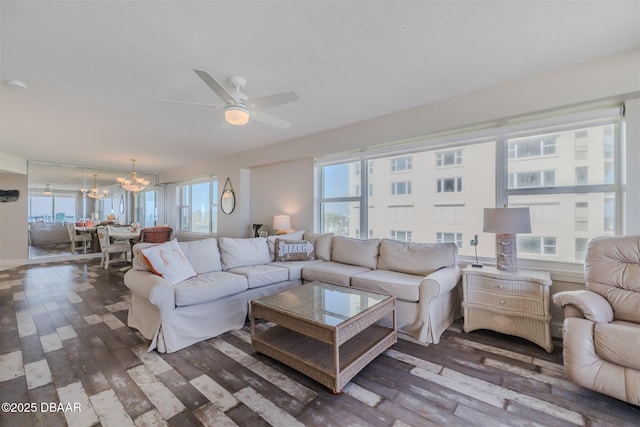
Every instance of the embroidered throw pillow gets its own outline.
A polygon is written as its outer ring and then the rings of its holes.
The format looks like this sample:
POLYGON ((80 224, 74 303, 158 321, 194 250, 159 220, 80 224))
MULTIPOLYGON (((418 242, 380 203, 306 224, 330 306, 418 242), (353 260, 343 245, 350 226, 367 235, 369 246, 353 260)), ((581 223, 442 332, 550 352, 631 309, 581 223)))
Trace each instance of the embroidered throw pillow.
POLYGON ((197 275, 191 264, 188 261, 176 239, 174 239, 168 242, 145 248, 140 251, 148 264, 152 272, 162 277, 172 285, 177 284, 187 279, 197 275))
POLYGON ((314 252, 314 247, 312 243, 306 240, 295 240, 275 239, 275 261, 302 261, 315 259, 314 252))

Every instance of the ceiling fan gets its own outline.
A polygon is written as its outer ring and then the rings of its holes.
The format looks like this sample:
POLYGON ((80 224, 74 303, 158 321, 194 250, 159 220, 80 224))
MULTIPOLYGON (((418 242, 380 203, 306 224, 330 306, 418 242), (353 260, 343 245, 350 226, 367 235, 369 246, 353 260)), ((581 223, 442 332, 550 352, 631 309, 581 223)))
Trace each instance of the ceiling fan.
POLYGON ((235 90, 229 91, 210 74, 208 72, 194 69, 193 71, 203 80, 205 84, 219 96, 225 104, 221 105, 184 101, 164 100, 166 102, 196 105, 224 109, 225 119, 229 124, 239 126, 247 124, 250 118, 269 125, 285 129, 291 126, 289 122, 264 112, 263 110, 272 107, 294 102, 300 99, 295 92, 286 92, 250 99, 241 90, 246 84, 246 79, 238 76, 231 76, 228 80, 235 90))

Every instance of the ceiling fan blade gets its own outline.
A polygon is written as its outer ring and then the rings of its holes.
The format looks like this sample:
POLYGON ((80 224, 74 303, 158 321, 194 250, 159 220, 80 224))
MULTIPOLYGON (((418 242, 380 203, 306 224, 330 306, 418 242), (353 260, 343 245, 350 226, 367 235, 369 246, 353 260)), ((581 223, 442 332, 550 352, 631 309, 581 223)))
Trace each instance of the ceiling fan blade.
POLYGON ((236 102, 231 93, 228 92, 226 88, 219 83, 215 78, 208 73, 207 71, 193 70, 205 83, 210 88, 224 101, 229 104, 234 104, 236 102))
POLYGON ((288 129, 291 125, 291 123, 279 118, 269 114, 262 112, 260 112, 255 114, 251 119, 268 125, 269 125, 283 129, 288 129))
POLYGON ((300 100, 299 96, 294 92, 287 92, 270 95, 251 99, 246 102, 254 107, 257 110, 261 110, 276 106, 298 101, 300 100))
POLYGON ((220 105, 205 103, 196 102, 184 101, 174 100, 162 99, 159 101, 169 103, 183 104, 201 106, 213 108, 222 108, 226 106, 224 105, 220 105))

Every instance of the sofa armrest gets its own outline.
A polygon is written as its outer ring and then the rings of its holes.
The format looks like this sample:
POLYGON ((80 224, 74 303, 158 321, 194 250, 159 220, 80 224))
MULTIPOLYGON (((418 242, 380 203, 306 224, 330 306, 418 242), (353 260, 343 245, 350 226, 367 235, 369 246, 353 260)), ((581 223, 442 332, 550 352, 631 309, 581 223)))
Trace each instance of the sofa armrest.
POLYGON ((420 304, 429 304, 430 301, 453 290, 460 281, 461 277, 460 268, 456 266, 442 268, 430 274, 423 279, 420 284, 419 297, 420 304))
POLYGON ((148 271, 134 270, 130 270, 125 273, 124 278, 125 285, 133 292, 144 299, 155 305, 162 311, 171 310, 175 310, 175 293, 172 285, 167 282, 164 278, 148 271))
POLYGON ((601 323, 607 323, 613 321, 613 309, 607 300, 600 295, 594 292, 586 290, 579 290, 577 291, 564 291, 553 295, 553 300, 554 304, 565 309, 565 317, 578 317, 576 311, 585 318, 594 322, 601 323))

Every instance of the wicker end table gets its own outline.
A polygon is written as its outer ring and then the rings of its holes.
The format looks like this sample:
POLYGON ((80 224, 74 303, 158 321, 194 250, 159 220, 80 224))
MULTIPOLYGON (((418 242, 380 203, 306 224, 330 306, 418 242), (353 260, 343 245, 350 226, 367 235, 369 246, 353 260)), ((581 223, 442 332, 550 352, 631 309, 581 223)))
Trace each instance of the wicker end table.
POLYGON ((464 331, 468 332, 478 329, 487 329, 502 333, 521 337, 537 344, 550 353, 553 349, 550 328, 551 317, 550 310, 550 287, 552 283, 549 272, 531 271, 522 270, 515 272, 506 272, 488 266, 480 269, 469 266, 463 270, 463 291, 464 331))
POLYGON ((319 282, 312 282, 291 290, 251 301, 251 313, 250 317, 252 349, 269 356, 306 375, 338 393, 364 367, 385 350, 397 342, 397 333, 395 309, 396 305, 395 297, 342 286, 337 286, 319 282), (375 322, 388 315, 392 316, 393 328, 379 326, 375 322), (269 328, 256 328, 257 317, 277 324, 269 328))

